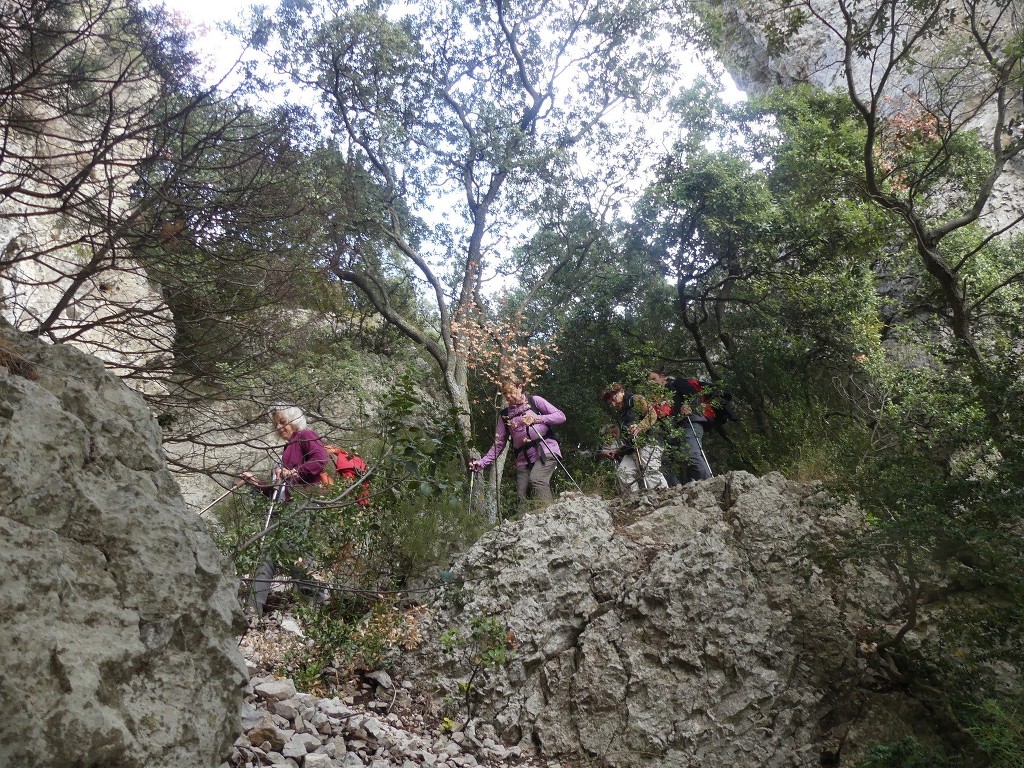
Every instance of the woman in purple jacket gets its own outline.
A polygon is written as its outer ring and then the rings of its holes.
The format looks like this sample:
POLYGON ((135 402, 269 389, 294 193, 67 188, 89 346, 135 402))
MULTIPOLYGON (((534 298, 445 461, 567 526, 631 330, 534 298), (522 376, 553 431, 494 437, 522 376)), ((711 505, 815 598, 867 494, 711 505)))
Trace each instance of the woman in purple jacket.
POLYGON ((509 406, 502 410, 497 421, 494 444, 482 458, 469 463, 469 470, 479 473, 500 455, 511 435, 516 472, 516 483, 520 515, 527 510, 530 496, 546 505, 552 501, 550 480, 561 459, 560 446, 551 431, 551 427, 565 423, 566 418, 563 412, 541 397, 524 394, 521 384, 505 380, 499 387, 509 406))
MULTIPOLYGON (((277 435, 286 441, 280 465, 274 468, 271 483, 264 483, 251 472, 242 472, 239 476, 243 481, 268 497, 274 498, 276 491, 283 486, 284 493, 280 500, 288 501, 292 489, 299 491, 319 485, 329 459, 325 446, 319 436, 308 428, 303 412, 298 407, 278 407, 270 412, 277 435)), ((270 557, 261 562, 252 582, 252 588, 249 600, 260 616, 262 617, 278 566, 270 557)), ((299 575, 308 582, 310 577, 304 573, 299 575)))
POLYGON ((314 432, 307 428, 306 420, 302 410, 297 407, 278 407, 271 411, 271 415, 276 433, 287 442, 282 455, 281 464, 274 469, 272 483, 268 484, 262 483, 252 472, 242 472, 239 477, 268 496, 273 496, 276 487, 283 482, 292 487, 318 485, 321 481, 321 475, 327 467, 329 457, 321 438, 314 432))

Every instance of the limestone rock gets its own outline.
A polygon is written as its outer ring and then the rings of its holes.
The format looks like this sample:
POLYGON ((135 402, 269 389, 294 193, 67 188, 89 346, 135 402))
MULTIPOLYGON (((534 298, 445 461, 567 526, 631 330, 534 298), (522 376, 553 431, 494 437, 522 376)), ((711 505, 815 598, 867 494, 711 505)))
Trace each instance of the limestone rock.
MULTIPOLYGON (((751 94, 764 94, 773 87, 809 83, 829 91, 847 91, 843 44, 835 31, 846 28, 839 3, 828 0, 809 0, 800 23, 788 29, 800 9, 783 0, 717 0, 706 7, 713 8, 713 23, 722 29, 717 38, 718 55, 740 87, 751 94), (779 25, 791 34, 784 46, 776 45, 779 25)), ((919 67, 916 71, 899 66, 891 75, 888 108, 900 108, 913 99, 949 90, 952 105, 930 105, 941 113, 951 110, 956 113, 954 121, 963 120, 986 141, 992 136, 997 107, 993 101, 979 108, 980 101, 989 98, 987 77, 965 67, 956 77, 958 93, 943 86, 952 50, 974 48, 969 39, 957 39, 953 30, 947 35, 925 35, 917 44, 913 58, 919 67)), ((1019 191, 1024 181, 1024 163, 1019 156, 1009 160, 983 213, 982 221, 993 230, 1011 227, 1007 234, 1019 234, 1022 206, 1019 191)), ((877 84, 882 64, 872 56, 855 56, 851 63, 852 80, 861 99, 868 100, 869 83, 877 84)), ((1019 34, 1019 24, 1005 14, 1000 14, 1006 23, 995 25, 995 30, 982 29, 980 35, 992 35, 996 49, 1019 34)), ((876 6, 868 3, 847 5, 863 25, 876 6)), ((979 16, 983 25, 996 16, 998 4, 978 4, 979 16)), ((962 4, 941 0, 946 15, 964 16, 962 4)), ((974 65, 985 67, 983 56, 976 55, 974 65)), ((959 34, 967 36, 967 26, 961 23, 959 34)), ((907 19, 914 16, 907 8, 907 19)))
POLYGON ((234 578, 198 519, 187 512, 161 454, 159 428, 139 395, 126 388, 98 361, 68 347, 41 345, 0 322, 0 482, 5 491, 0 520, 4 557, 0 559, 0 642, 4 659, 0 687, 0 764, 63 768, 70 765, 164 766, 219 765, 239 731, 238 711, 247 674, 234 638, 241 625, 234 578))
POLYGON ((422 685, 432 675, 441 695, 462 708, 468 683, 475 716, 494 725, 500 738, 551 756, 579 751, 608 765, 662 767, 731 765, 786 766, 815 764, 843 747, 843 759, 885 735, 865 724, 864 710, 896 731, 911 732, 914 703, 897 695, 879 696, 867 690, 857 644, 857 630, 895 605, 897 588, 880 569, 839 566, 834 547, 843 534, 855 534, 860 521, 857 510, 774 474, 761 479, 739 472, 658 494, 630 505, 577 495, 539 513, 498 527, 476 544, 452 570, 456 577, 436 602, 434 624, 425 631, 426 643, 401 666, 422 685), (506 629, 511 660, 488 669, 476 663, 483 655, 471 637, 474 617, 496 617, 506 629))

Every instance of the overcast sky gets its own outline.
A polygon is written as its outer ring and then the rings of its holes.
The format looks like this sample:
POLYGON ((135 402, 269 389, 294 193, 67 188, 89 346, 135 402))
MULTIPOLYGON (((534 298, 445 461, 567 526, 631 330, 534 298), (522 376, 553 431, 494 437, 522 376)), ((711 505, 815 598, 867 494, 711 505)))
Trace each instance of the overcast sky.
MULTIPOLYGON (((253 4, 253 0, 163 0, 163 4, 169 9, 180 12, 193 26, 197 31, 196 51, 211 67, 210 80, 216 83, 237 60, 242 50, 239 41, 219 31, 218 25, 227 21, 236 21, 243 17, 249 7, 253 4), (206 32, 199 34, 197 30, 204 26, 206 32)), ((264 3, 269 6, 275 5, 272 1, 264 3)), ((160 0, 153 0, 156 5, 160 0)))

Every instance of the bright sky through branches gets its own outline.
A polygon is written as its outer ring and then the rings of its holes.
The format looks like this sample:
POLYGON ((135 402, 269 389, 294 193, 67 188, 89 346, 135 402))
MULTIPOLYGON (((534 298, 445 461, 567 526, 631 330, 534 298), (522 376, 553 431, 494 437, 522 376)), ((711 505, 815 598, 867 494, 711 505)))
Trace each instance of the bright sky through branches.
MULTIPOLYGON (((241 56, 260 56, 252 52, 245 52, 240 41, 218 28, 226 22, 242 22, 249 14, 254 0, 163 0, 163 4, 170 10, 180 15, 182 21, 196 36, 193 49, 207 67, 206 81, 211 84, 223 82, 226 91, 237 84, 240 76, 229 74, 241 56)), ((635 168, 621 180, 621 186, 630 190, 624 197, 628 205, 640 195, 652 172, 651 166, 658 158, 671 151, 675 142, 686 129, 669 118, 658 119, 648 114, 646 130, 651 143, 648 149, 649 163, 635 168)), ((442 194, 417 214, 431 224, 451 220, 451 212, 461 204, 457 195, 442 194)), ((696 52, 676 48, 679 84, 689 85, 706 72, 696 52)), ((305 92, 280 78, 281 86, 272 94, 263 95, 278 104, 294 98, 313 107, 318 101, 318 93, 310 91, 305 92)), ((532 232, 527 228, 512 228, 502 241, 502 248, 509 250, 528 240, 532 232)), ((731 79, 726 75, 722 77, 723 88, 720 98, 730 103, 745 99, 745 95, 735 87, 731 79)), ((485 278, 488 294, 509 285, 509 276, 493 272, 485 278)), ((432 254, 428 246, 424 246, 426 258, 441 271, 447 256, 442 248, 432 254)), ((627 114, 620 109, 608 115, 609 120, 637 120, 636 116, 627 114)), ((577 160, 584 167, 598 160, 583 154, 577 160)), ((267 14, 272 15, 276 1, 267 2, 267 14)), ((161 0, 140 0, 156 4, 161 0)))
MULTIPOLYGON (((210 67, 209 81, 215 82, 223 78, 243 53, 243 47, 237 39, 219 30, 219 25, 228 22, 238 22, 248 15, 248 10, 254 3, 250 0, 162 0, 167 9, 180 13, 196 34, 195 50, 210 67)), ((722 79, 726 89, 721 94, 724 101, 732 103, 746 97, 736 88, 731 78, 727 75, 722 79)), ((690 57, 692 69, 681 74, 684 80, 693 80, 700 72, 702 67, 696 57, 690 57)), ((266 3, 269 12, 276 3, 266 3)))
POLYGON ((252 0, 162 0, 140 0, 145 5, 158 6, 162 4, 169 10, 178 14, 196 37, 193 49, 208 66, 207 82, 217 82, 226 77, 243 53, 243 46, 238 39, 222 31, 219 27, 222 23, 241 21, 253 4, 252 0))

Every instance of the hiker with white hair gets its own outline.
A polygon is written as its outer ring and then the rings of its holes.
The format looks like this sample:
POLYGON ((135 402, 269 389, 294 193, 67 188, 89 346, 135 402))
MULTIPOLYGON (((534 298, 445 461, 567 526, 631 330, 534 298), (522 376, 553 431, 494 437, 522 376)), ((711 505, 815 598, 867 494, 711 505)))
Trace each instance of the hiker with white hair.
MULTIPOLYGON (((252 472, 242 472, 239 476, 243 482, 272 500, 270 510, 278 502, 289 501, 293 488, 297 491, 309 490, 320 485, 329 461, 328 453, 321 438, 307 427, 305 416, 300 408, 292 406, 279 406, 270 411, 277 435, 286 442, 279 465, 274 468, 271 483, 264 483, 252 472)), ((277 567, 276 563, 268 558, 262 561, 252 581, 251 601, 259 615, 263 614, 277 567)), ((271 514, 269 510, 263 530, 269 526, 271 514)))
POLYGON ((263 482, 251 472, 242 472, 238 477, 269 497, 273 497, 276 489, 282 482, 290 488, 318 485, 329 461, 329 457, 323 442, 316 433, 308 429, 305 416, 300 408, 293 406, 279 406, 270 412, 276 432, 286 443, 279 466, 274 468, 272 482, 268 484, 263 482))

